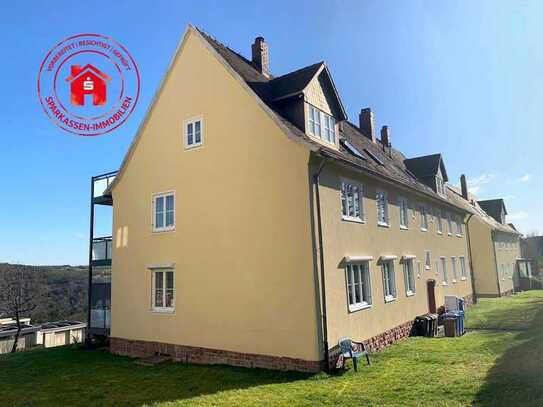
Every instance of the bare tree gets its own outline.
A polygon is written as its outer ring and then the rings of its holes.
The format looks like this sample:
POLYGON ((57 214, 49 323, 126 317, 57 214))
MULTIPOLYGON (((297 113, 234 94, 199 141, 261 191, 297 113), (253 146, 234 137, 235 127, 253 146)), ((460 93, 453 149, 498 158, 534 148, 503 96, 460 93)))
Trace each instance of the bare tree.
POLYGON ((36 309, 45 299, 44 281, 45 277, 43 273, 21 265, 10 265, 10 267, 0 271, 0 316, 5 316, 15 318, 17 327, 17 330, 11 353, 16 351, 22 327, 20 319, 26 314, 36 309))

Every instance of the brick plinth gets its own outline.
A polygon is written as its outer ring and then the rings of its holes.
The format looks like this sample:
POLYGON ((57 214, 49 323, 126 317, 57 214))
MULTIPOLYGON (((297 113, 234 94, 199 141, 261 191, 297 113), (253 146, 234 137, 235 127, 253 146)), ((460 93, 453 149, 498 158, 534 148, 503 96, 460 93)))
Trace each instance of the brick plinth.
POLYGON ((110 338, 110 351, 115 354, 133 357, 146 357, 158 354, 170 355, 174 361, 196 364, 220 364, 253 368, 262 368, 276 370, 287 370, 306 372, 317 372, 322 370, 322 363, 318 361, 310 361, 293 358, 233 352, 229 351, 163 343, 135 340, 131 340, 120 338, 110 338))
POLYGON ((367 349, 372 352, 378 351, 383 349, 400 340, 410 336, 413 327, 414 321, 408 321, 398 326, 388 330, 380 334, 370 338, 364 341, 367 349))

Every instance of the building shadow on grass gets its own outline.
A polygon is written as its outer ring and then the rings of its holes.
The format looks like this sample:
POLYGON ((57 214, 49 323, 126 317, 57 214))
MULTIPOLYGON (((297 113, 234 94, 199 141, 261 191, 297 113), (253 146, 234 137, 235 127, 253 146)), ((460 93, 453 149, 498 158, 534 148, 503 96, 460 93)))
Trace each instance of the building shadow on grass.
MULTIPOLYGON (((532 318, 524 324, 511 331, 510 343, 516 343, 510 347, 508 343, 501 344, 505 349, 488 373, 484 383, 477 394, 473 406, 543 406, 543 302, 539 301, 529 305, 531 307, 536 306, 540 309, 536 311, 532 309, 526 311, 532 318)), ((489 315, 488 322, 494 318, 499 322, 503 317, 498 310, 495 315, 489 315)), ((485 328, 492 330, 493 326, 489 322, 485 328)), ((504 329, 499 323, 497 329, 504 329)), ((521 316, 517 315, 519 320, 522 320, 521 316)))

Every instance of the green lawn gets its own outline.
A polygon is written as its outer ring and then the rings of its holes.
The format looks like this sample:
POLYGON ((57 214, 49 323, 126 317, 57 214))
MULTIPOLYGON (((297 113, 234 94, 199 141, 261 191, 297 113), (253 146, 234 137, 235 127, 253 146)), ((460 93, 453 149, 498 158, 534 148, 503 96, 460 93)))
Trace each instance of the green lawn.
POLYGON ((0 357, 0 406, 70 406, 74 405, 97 406, 155 405, 160 406, 205 405, 316 405, 393 406, 404 405, 453 406, 457 405, 498 406, 543 405, 543 291, 533 291, 508 298, 483 300, 468 311, 468 326, 477 329, 461 338, 411 338, 372 356, 373 365, 354 373, 351 369, 342 375, 330 376, 324 374, 312 375, 216 366, 196 366, 177 363, 153 367, 137 366, 132 359, 110 355, 106 352, 80 350, 74 347, 39 350, 0 357))

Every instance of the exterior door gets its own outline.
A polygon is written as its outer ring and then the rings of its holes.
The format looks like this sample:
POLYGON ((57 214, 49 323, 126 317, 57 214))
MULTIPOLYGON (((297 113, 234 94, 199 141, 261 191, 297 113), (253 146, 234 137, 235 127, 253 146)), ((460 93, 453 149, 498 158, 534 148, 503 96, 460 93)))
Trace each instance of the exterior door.
POLYGON ((428 280, 427 283, 427 289, 428 303, 429 313, 435 314, 436 312, 435 286, 436 282, 435 280, 428 280))

